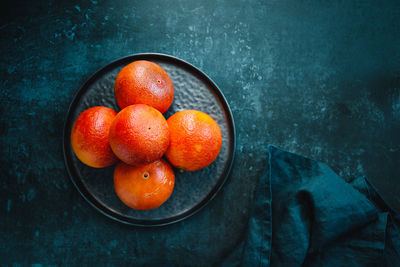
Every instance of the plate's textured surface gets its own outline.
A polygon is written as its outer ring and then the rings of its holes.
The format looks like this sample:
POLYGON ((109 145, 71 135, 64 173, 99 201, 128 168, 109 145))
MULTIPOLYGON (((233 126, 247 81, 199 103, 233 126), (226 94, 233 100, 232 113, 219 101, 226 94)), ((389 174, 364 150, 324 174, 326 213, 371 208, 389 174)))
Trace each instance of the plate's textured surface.
POLYGON ((128 223, 140 225, 154 225, 170 223, 182 219, 195 212, 214 196, 227 177, 232 163, 234 151, 234 125, 228 105, 221 93, 214 83, 197 69, 187 63, 169 56, 157 54, 140 54, 121 59, 108 65, 91 77, 83 86, 78 93, 71 106, 66 123, 64 145, 66 161, 71 177, 79 190, 89 202, 106 214, 118 220, 128 223), (164 115, 166 118, 179 111, 187 109, 194 109, 202 111, 208 114, 217 121, 222 133, 222 145, 220 153, 216 160, 209 166, 196 172, 183 172, 175 171, 176 181, 174 190, 170 198, 163 205, 156 209, 145 211, 136 211, 124 205, 116 196, 113 185, 113 167, 102 169, 91 168, 81 163, 74 154, 69 143, 69 137, 73 123, 82 111, 90 107, 101 105, 113 108, 116 112, 120 110, 116 104, 113 88, 115 79, 121 68, 133 61, 141 59, 149 60, 158 64, 168 73, 174 84, 174 103, 164 115))

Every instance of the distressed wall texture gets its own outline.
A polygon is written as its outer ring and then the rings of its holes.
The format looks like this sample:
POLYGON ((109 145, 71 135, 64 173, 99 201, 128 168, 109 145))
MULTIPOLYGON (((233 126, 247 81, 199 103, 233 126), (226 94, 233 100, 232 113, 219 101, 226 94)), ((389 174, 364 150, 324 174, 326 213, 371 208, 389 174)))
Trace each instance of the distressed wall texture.
POLYGON ((396 1, 380 3, 373 1, 185 1, 25 1, 15 0, 8 3, 2 10, 0 29, 0 102, 1 180, 0 185, 0 264, 51 264, 74 265, 90 264, 107 265, 132 264, 213 265, 230 252, 243 236, 255 187, 266 163, 267 143, 328 163, 345 179, 367 175, 391 204, 400 211, 400 7, 396 1), (64 119, 70 102, 82 83, 97 70, 109 62, 126 55, 143 52, 166 53, 183 59, 200 68, 216 82, 225 95, 233 111, 238 136, 235 164, 230 178, 216 198, 200 212, 185 221, 163 228, 145 229, 118 224, 98 213, 81 197, 70 181, 64 166, 62 152, 62 135, 64 119))

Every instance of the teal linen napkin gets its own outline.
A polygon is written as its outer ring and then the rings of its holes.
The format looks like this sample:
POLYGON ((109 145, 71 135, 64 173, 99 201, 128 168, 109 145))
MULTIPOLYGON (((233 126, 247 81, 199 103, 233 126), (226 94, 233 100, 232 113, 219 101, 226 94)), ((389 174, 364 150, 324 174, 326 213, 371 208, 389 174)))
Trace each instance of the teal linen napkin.
POLYGON ((252 212, 249 220, 246 238, 221 263, 225 266, 375 266, 400 266, 400 232, 398 227, 400 219, 383 200, 372 185, 364 178, 357 179, 350 183, 346 182, 336 174, 325 164, 270 146, 268 146, 269 158, 267 171, 260 180, 256 193, 252 212))

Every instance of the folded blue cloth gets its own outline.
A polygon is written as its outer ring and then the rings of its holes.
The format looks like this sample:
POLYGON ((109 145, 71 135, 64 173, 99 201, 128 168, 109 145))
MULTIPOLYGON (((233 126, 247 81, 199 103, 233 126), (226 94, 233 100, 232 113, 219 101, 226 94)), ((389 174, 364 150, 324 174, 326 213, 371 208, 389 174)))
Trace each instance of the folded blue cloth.
POLYGON ((399 227, 400 217, 394 213, 378 194, 374 187, 364 178, 357 179, 350 183, 346 182, 336 174, 325 164, 291 153, 283 151, 273 146, 269 146, 269 168, 260 180, 254 202, 252 214, 249 220, 248 231, 246 237, 224 261, 221 265, 262 266, 336 266, 400 266, 400 234, 399 227))

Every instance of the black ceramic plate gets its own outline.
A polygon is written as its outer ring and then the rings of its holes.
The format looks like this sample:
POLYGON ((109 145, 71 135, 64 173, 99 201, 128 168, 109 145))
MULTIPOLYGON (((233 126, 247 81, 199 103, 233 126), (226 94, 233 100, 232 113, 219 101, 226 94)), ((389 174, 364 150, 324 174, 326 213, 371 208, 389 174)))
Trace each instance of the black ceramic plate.
POLYGON ((63 147, 66 167, 74 184, 84 198, 98 210, 107 216, 123 223, 144 226, 164 225, 179 221, 195 213, 211 200, 223 185, 229 174, 233 161, 235 146, 235 131, 233 118, 228 103, 214 82, 198 69, 186 62, 171 56, 160 54, 137 54, 120 59, 107 65, 92 76, 79 90, 72 102, 67 115, 64 131, 63 147), (219 125, 222 132, 222 147, 218 158, 209 166, 201 170, 193 172, 180 172, 175 170, 176 177, 174 190, 170 198, 161 206, 155 210, 139 211, 131 209, 121 202, 114 191, 113 182, 113 171, 115 166, 101 169, 91 168, 81 163, 74 154, 70 142, 70 135, 73 124, 78 115, 87 108, 94 106, 106 106, 118 111, 120 110, 116 104, 113 88, 117 74, 124 66, 136 60, 147 60, 157 63, 168 73, 174 84, 174 103, 164 115, 166 118, 179 111, 187 109, 194 109, 202 111, 210 115, 219 125))

